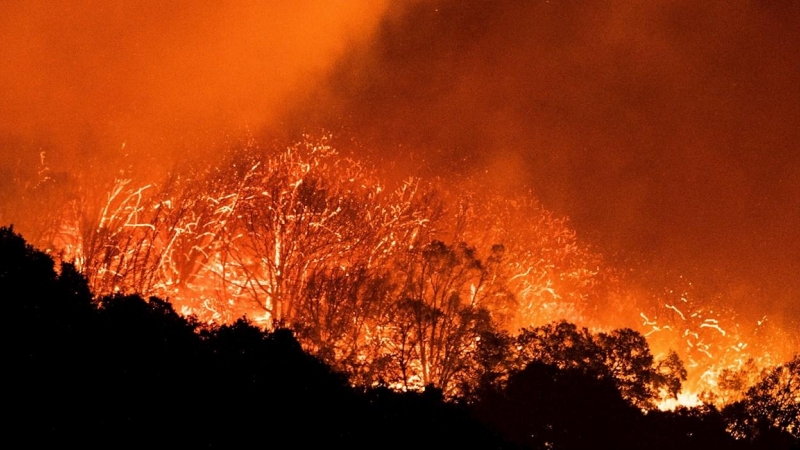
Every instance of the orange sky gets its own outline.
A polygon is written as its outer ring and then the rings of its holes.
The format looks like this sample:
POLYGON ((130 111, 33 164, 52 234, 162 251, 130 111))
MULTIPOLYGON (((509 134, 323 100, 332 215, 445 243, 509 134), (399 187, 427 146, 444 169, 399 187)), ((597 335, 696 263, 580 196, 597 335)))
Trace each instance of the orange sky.
POLYGON ((691 276, 748 312, 765 309, 796 321, 800 316, 800 32, 800 3, 791 0, 723 2, 535 1, 275 1, 16 1, 0 0, 0 149, 0 164, 8 166, 37 160, 42 150, 56 169, 114 171, 128 166, 153 171, 218 151, 225 140, 246 130, 265 137, 325 128, 356 141, 378 159, 404 170, 454 177, 473 176, 508 189, 532 185, 547 207, 570 217, 582 236, 613 258, 615 254, 639 270, 691 276))
POLYGON ((118 2, 90 1, 55 2, 34 0, 22 2, 0 1, 0 41, 5 49, 0 53, 0 104, 0 143, 6 143, 3 159, 14 158, 12 146, 49 150, 50 162, 58 166, 83 165, 87 156, 122 164, 157 155, 159 162, 178 162, 189 153, 208 151, 209 141, 250 128, 257 129, 270 122, 295 89, 304 88, 309 77, 327 68, 348 46, 370 35, 384 8, 382 1, 341 1, 301 0, 289 2, 180 0, 167 2, 148 0, 118 2))

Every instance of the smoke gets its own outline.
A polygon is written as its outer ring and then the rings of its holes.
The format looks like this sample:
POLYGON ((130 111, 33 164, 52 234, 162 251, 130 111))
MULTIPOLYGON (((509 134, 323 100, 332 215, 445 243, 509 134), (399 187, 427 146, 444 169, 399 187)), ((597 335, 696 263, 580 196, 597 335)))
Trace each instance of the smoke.
POLYGON ((787 1, 769 2, 573 2, 552 0, 491 2, 423 1, 392 4, 372 42, 355 47, 336 66, 309 103, 301 103, 285 121, 302 129, 317 126, 352 134, 380 160, 388 160, 399 170, 453 178, 468 177, 508 189, 532 185, 546 207, 569 216, 582 235, 610 254, 648 267, 639 271, 649 284, 659 283, 651 273, 668 273, 662 279, 683 275, 734 302, 739 310, 767 312, 796 321, 800 314, 800 207, 800 127, 800 72, 797 65, 800 49, 800 3, 787 1))
POLYGON ((211 157, 228 143, 250 133, 268 137, 328 129, 344 143, 356 142, 363 153, 386 164, 398 176, 408 173, 470 180, 510 190, 533 188, 545 207, 570 217, 581 234, 608 255, 641 264, 639 273, 683 275, 727 295, 737 307, 798 320, 800 311, 800 163, 800 69, 800 3, 789 1, 700 2, 677 0, 669 2, 467 1, 335 2, 304 0, 289 2, 230 1, 18 2, 0 0, 0 84, 0 164, 5 168, 38 163, 42 151, 53 169, 108 174, 125 167, 147 173, 164 171, 197 158, 211 157))
POLYGON ((315 0, 284 2, 247 1, 151 1, 101 2, 88 0, 61 2, 32 0, 24 2, 2 1, 0 20, 0 85, 0 144, 4 166, 36 160, 44 150, 50 164, 62 170, 81 170, 92 164, 94 172, 116 171, 120 168, 165 169, 202 154, 217 151, 224 139, 269 125, 297 91, 307 90, 310 77, 328 68, 347 47, 370 35, 385 7, 382 1, 356 2, 330 2, 315 0))

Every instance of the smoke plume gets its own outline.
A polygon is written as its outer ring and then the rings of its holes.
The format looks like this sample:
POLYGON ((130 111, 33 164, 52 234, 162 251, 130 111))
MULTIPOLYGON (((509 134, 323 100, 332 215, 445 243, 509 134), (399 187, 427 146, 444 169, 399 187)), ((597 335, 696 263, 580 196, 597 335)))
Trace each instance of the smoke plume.
POLYGON ((585 3, 552 0, 491 2, 427 1, 396 4, 387 12, 373 41, 349 51, 313 97, 315 102, 299 104, 290 123, 349 131, 382 160, 389 160, 399 168, 445 177, 471 177, 509 190, 531 185, 545 206, 570 217, 582 235, 628 264, 648 266, 637 270, 654 285, 683 275, 746 311, 768 311, 787 318, 800 316, 800 174, 800 72, 796 62, 800 56, 800 6, 796 1, 727 3, 679 1, 647 4, 615 1, 585 3))

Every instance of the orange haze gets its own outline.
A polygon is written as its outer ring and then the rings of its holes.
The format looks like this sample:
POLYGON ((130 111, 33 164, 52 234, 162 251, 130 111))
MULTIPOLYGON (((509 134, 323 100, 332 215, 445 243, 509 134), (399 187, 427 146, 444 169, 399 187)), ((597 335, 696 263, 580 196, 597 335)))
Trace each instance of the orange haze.
POLYGON ((80 0, 67 2, 31 1, 0 1, 0 87, 0 145, 3 149, 0 160, 4 165, 23 162, 45 150, 50 163, 61 170, 95 164, 95 170, 144 167, 152 171, 154 161, 163 169, 196 153, 209 152, 226 134, 261 128, 274 119, 293 91, 305 88, 309 77, 329 67, 349 46, 370 35, 384 9, 383 1, 264 1, 148 0, 113 2, 80 0))
POLYGON ((608 257, 618 256, 654 290, 673 289, 672 280, 687 276, 705 294, 759 319, 763 313, 800 329, 800 114, 800 1, 701 2, 686 0, 663 2, 577 2, 553 0, 490 2, 432 1, 395 4, 369 47, 356 49, 343 59, 315 97, 326 96, 325 108, 299 102, 296 122, 307 128, 311 116, 326 128, 350 130, 367 147, 379 149, 379 157, 410 155, 405 163, 412 171, 425 166, 427 175, 480 177, 486 184, 533 187, 545 207, 569 216, 582 237, 599 246, 608 257))
POLYGON ((719 2, 677 0, 664 2, 531 0, 527 1, 241 1, 0 1, 0 188, 16 167, 39 164, 42 151, 53 170, 113 175, 122 169, 159 176, 176 165, 214 154, 245 135, 267 140, 330 129, 340 148, 355 142, 364 154, 392 168, 392 175, 442 176, 458 185, 463 179, 509 190, 533 189, 544 207, 570 219, 579 236, 631 275, 630 296, 649 297, 658 306, 707 302, 737 311, 743 327, 752 327, 766 316, 792 336, 800 326, 800 15, 800 2, 790 0, 719 2), (683 301, 684 290, 693 292, 691 301, 683 301))

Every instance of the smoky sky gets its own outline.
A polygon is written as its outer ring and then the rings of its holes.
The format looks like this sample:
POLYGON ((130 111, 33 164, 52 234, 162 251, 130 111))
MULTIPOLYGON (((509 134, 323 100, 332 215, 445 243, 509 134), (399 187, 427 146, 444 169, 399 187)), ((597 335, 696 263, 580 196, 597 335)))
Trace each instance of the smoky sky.
POLYGON ((509 190, 530 185, 547 207, 569 216, 583 237, 648 274, 657 271, 686 276, 746 311, 766 311, 800 317, 800 47, 800 3, 788 1, 699 2, 693 1, 643 2, 612 1, 580 2, 550 0, 485 2, 435 1, 394 4, 381 23, 375 39, 346 55, 312 98, 295 111, 292 123, 350 131, 383 161, 445 177, 478 177, 482 182, 509 190))
POLYGON ((643 273, 683 274, 736 303, 738 308, 800 317, 800 32, 800 3, 792 1, 703 2, 684 0, 657 2, 601 1, 464 1, 336 2, 188 1, 0 1, 0 163, 8 165, 46 153, 51 164, 69 170, 112 171, 126 163, 154 170, 217 151, 228 135, 252 133, 267 137, 328 130, 398 173, 470 179, 509 191, 532 188, 544 206, 569 217, 580 236, 607 255, 643 273))
POLYGON ((232 1, 180 0, 163 2, 151 0, 103 1, 84 0, 60 2, 34 0, 21 2, 0 0, 0 142, 3 146, 3 164, 13 163, 15 159, 45 151, 51 165, 60 168, 84 168, 89 160, 99 170, 112 170, 116 166, 144 164, 147 171, 158 165, 178 164, 196 154, 216 151, 215 144, 229 134, 246 132, 268 124, 290 98, 290 92, 305 86, 308 77, 327 68, 346 47, 370 34, 385 7, 381 1, 328 2, 316 0, 274 1, 236 0, 232 1))

